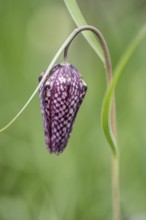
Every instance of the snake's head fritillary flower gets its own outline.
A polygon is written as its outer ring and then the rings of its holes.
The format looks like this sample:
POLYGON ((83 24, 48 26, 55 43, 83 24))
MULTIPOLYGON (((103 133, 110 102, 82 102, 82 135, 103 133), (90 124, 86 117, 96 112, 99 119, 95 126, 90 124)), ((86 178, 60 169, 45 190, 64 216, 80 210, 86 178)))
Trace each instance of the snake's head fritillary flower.
MULTIPOLYGON (((87 87, 85 83, 78 72, 75 67, 69 64, 58 64, 53 67, 43 83, 40 88, 39 93, 41 105, 41 110, 43 118, 44 125, 44 129, 46 144, 48 148, 49 152, 58 154, 62 152, 67 144, 68 140, 70 136, 75 118, 81 104, 86 93, 87 87)), ((39 78, 39 82, 41 80, 44 74, 43 72, 39 78)))

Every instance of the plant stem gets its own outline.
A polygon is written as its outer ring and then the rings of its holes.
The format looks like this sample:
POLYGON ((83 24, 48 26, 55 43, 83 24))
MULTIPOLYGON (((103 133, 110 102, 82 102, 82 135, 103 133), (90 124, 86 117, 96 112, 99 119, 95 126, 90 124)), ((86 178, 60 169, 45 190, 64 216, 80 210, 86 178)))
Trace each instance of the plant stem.
MULTIPOLYGON (((107 84, 107 86, 108 88, 112 80, 112 68, 110 54, 105 40, 103 36, 99 30, 94 27, 87 25, 83 26, 82 26, 76 29, 76 31, 74 35, 70 40, 65 48, 64 53, 64 62, 67 63, 67 59, 68 51, 70 45, 73 39, 82 31, 89 30, 93 32, 98 38, 102 47, 105 59, 104 65, 105 69, 107 84)), ((113 208, 113 220, 120 220, 120 213, 119 194, 119 165, 118 152, 116 148, 111 152, 113 153, 112 158, 112 188, 113 208)), ((116 118, 115 99, 114 97, 113 97, 111 109, 111 115, 110 120, 111 124, 112 132, 114 136, 115 141, 117 141, 117 137, 116 118)))
POLYGON ((60 55, 68 43, 72 39, 76 32, 76 28, 68 37, 64 42, 57 52, 49 65, 46 70, 44 75, 39 84, 33 92, 27 101, 16 115, 7 123, 4 127, 0 128, 0 133, 4 131, 12 125, 16 120, 23 112, 30 103, 39 90, 40 86, 42 85, 50 71, 53 66, 60 55))
MULTIPOLYGON (((104 54, 105 60, 103 60, 103 61, 105 68, 107 82, 107 86, 109 86, 112 80, 112 68, 110 56, 108 48, 103 36, 99 30, 94 27, 87 25, 78 28, 73 31, 65 41, 60 48, 47 68, 43 77, 39 84, 25 104, 13 119, 7 124, 2 128, 0 129, 0 133, 1 132, 7 129, 21 114, 26 108, 33 98, 38 91, 43 82, 44 82, 52 67, 60 55, 63 50, 64 50, 64 61, 67 62, 67 55, 68 49, 70 44, 77 34, 81 32, 82 31, 89 30, 93 32, 98 38, 102 47, 104 54)), ((113 150, 112 169, 112 179, 113 185, 112 189, 113 193, 113 220, 120 220, 120 216, 119 195, 119 174, 118 153, 116 149, 113 150)), ((117 139, 116 123, 116 119, 115 102, 113 97, 111 112, 111 124, 112 130, 115 140, 117 139)))
MULTIPOLYGON (((119 184, 119 155, 117 150, 117 154, 113 154, 112 157, 112 200, 113 216, 113 220, 119 220, 121 219, 120 202, 119 184)), ((117 135, 116 118, 116 111, 115 102, 115 98, 114 96, 112 100, 111 115, 111 124, 112 130, 115 140, 116 142, 117 140, 117 135)))
POLYGON ((120 220, 120 212, 119 197, 119 162, 118 157, 113 156, 112 159, 112 186, 113 202, 113 220, 120 220))

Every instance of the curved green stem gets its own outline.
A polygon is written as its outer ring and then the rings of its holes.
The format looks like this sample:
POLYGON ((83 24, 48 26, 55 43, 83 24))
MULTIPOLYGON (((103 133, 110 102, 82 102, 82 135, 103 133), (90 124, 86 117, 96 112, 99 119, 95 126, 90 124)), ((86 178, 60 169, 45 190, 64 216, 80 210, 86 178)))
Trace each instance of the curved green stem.
POLYGON ((13 124, 13 123, 21 114, 26 108, 29 104, 38 91, 40 87, 45 80, 51 69, 62 52, 70 40, 71 38, 72 40, 72 38, 76 32, 76 31, 75 29, 65 41, 60 48, 56 54, 46 70, 44 75, 42 79, 37 87, 32 94, 28 100, 21 109, 11 121, 2 128, 1 127, 0 132, 2 132, 7 129, 7 128, 13 124))
MULTIPOLYGON (((77 27, 81 27, 82 26, 87 25, 87 23, 81 12, 79 7, 76 1, 77 0, 64 0, 65 3, 70 13, 70 14, 75 22, 77 26, 77 27)), ((103 63, 104 65, 105 61, 105 60, 103 52, 101 46, 94 35, 90 32, 82 32, 83 35, 89 44, 93 49, 98 56, 99 58, 103 63)))
POLYGON ((134 52, 138 46, 146 36, 146 26, 144 26, 140 32, 136 37, 131 43, 125 53, 124 53, 115 69, 113 77, 113 79, 106 92, 105 97, 103 102, 102 111, 102 125, 106 138, 110 145, 116 144, 114 143, 113 142, 113 134, 111 129, 109 128, 111 127, 110 120, 110 107, 112 103, 112 98, 115 90, 122 75, 124 69, 134 52))
MULTIPOLYGON (((119 195, 119 166, 118 149, 116 145, 117 137, 116 118, 115 102, 115 98, 113 96, 112 101, 111 113, 109 119, 108 118, 111 128, 111 132, 113 136, 113 138, 110 146, 112 150, 113 155, 112 156, 112 185, 113 203, 113 220, 120 220, 120 207, 119 200, 120 202, 119 195)), ((65 48, 64 53, 64 60, 66 64, 67 62, 67 56, 69 47, 72 41, 76 36, 76 35, 82 31, 89 30, 93 32, 98 38, 103 51, 105 63, 104 62, 106 76, 107 82, 107 87, 109 87, 109 86, 112 81, 112 68, 110 56, 109 51, 103 36, 99 30, 94 27, 87 25, 77 28, 76 31, 76 33, 65 48)))
MULTIPOLYGON (((1 129, 0 128, 0 132, 1 132, 8 128, 20 115, 25 109, 38 91, 41 85, 45 80, 55 62, 63 50, 64 50, 64 55, 65 63, 67 60, 67 55, 68 49, 70 44, 77 34, 83 31, 88 30, 93 32, 98 38, 104 54, 104 63, 106 76, 107 82, 107 86, 109 86, 112 81, 112 68, 110 56, 108 48, 105 40, 103 36, 99 30, 94 27, 87 25, 85 25, 74 30, 69 37, 68 37, 59 50, 56 54, 52 61, 45 72, 45 73, 41 81, 30 97, 29 99, 23 107, 18 113, 6 126, 1 129)), ((110 119, 110 123, 113 136, 113 140, 111 146, 110 144, 113 154, 113 161, 114 161, 116 157, 116 161, 118 161, 118 154, 116 144, 114 144, 116 141, 117 132, 116 131, 116 126, 115 107, 115 102, 113 97, 112 103, 110 119)), ((115 178, 119 178, 117 174, 116 176, 114 172, 113 179, 114 186, 113 195, 113 205, 114 215, 117 218, 113 220, 120 220, 120 211, 119 200, 119 196, 114 196, 114 194, 119 195, 118 190, 118 184, 117 186, 118 180, 115 178)), ((118 171, 118 167, 114 162, 113 164, 113 170, 116 168, 118 171)))

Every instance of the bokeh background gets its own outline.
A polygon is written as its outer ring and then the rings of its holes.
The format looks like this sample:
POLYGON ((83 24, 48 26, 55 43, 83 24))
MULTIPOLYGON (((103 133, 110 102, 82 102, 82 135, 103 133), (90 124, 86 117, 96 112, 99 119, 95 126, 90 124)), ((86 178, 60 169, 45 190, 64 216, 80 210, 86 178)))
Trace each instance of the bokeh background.
MULTIPOLYGON (((78 115, 70 141, 63 154, 59 156, 49 154, 45 146, 42 121, 38 96, 36 96, 26 110, 12 126, 0 135, 0 220, 107 220, 112 220, 111 189, 111 153, 102 131, 101 124, 101 109, 106 87, 104 70, 101 62, 81 35, 73 42, 69 52, 69 60, 80 72, 88 85, 88 92, 78 115)), ((0 127, 4 126, 20 109, 27 100, 37 85, 38 77, 43 70, 47 67, 58 49, 66 38, 75 27, 74 23, 63 1, 59 0, 0 0, 0 127)), ((146 101, 145 97, 146 91, 146 39, 133 56, 126 68, 116 91, 117 115, 120 155, 120 185, 122 214, 124 220, 146 220, 146 121, 145 117, 146 109, 146 101)), ((113 69, 130 42, 146 22, 146 0, 92 0, 88 1, 78 0, 79 5, 87 21, 101 30, 107 41, 112 57, 113 69)), ((58 61, 62 63, 62 55, 58 61)))

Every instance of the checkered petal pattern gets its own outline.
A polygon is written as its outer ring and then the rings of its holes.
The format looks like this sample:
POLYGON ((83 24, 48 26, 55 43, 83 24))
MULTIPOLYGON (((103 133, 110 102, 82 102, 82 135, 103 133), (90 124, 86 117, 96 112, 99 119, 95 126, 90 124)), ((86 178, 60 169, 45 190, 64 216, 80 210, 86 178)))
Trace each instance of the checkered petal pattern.
MULTIPOLYGON (((50 153, 58 154, 62 152, 66 146, 69 139, 76 116, 87 90, 87 87, 85 83, 78 72, 75 67, 70 64, 57 64, 52 68, 45 81, 41 86, 39 92, 40 101, 41 105, 41 110, 43 118, 45 138, 47 147, 50 153)), ((42 78, 44 73, 43 72, 39 78, 39 82, 42 78)))

